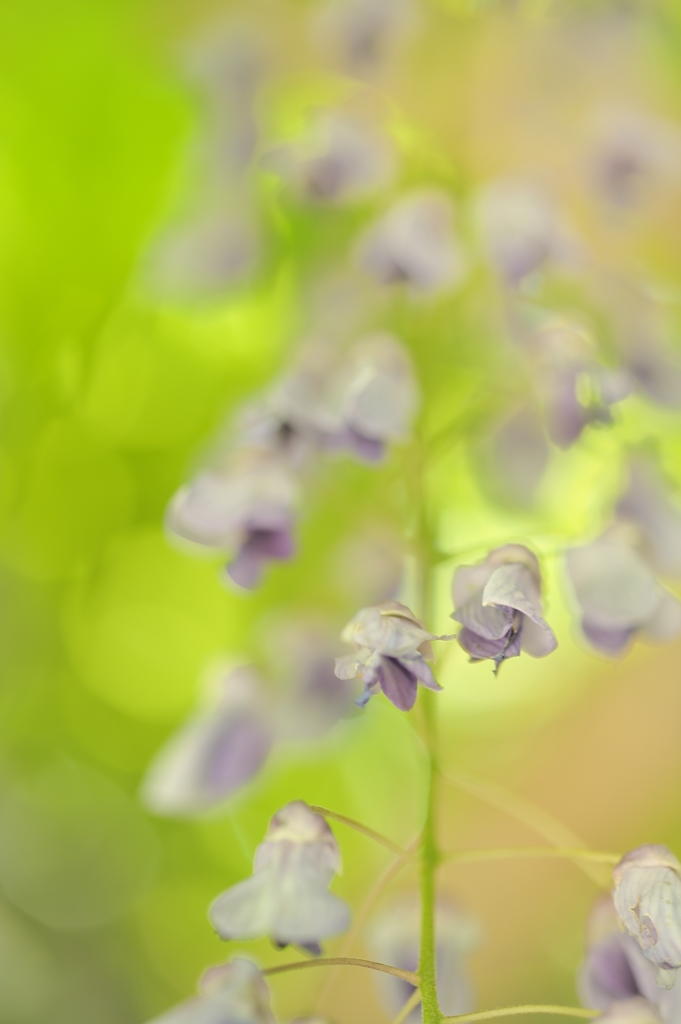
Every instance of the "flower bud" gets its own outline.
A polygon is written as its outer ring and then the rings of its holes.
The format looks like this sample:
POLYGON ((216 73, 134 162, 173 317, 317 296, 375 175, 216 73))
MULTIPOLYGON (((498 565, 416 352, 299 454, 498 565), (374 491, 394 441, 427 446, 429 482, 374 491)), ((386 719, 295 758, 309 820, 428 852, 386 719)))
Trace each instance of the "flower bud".
POLYGON ((658 967, 658 984, 664 988, 672 988, 675 978, 675 972, 681 965, 681 863, 664 845, 646 845, 626 854, 614 868, 614 886, 613 899, 619 919, 626 931, 636 939, 645 957, 658 967))

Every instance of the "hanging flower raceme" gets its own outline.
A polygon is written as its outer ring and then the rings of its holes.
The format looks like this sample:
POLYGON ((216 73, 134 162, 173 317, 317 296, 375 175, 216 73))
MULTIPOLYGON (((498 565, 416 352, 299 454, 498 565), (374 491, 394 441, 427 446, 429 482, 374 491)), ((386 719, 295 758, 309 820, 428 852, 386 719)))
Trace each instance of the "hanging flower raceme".
POLYGON ((539 565, 535 555, 522 545, 508 544, 492 551, 484 561, 471 566, 461 566, 455 572, 452 585, 452 592, 455 608, 452 617, 464 627, 458 634, 458 642, 474 661, 489 659, 494 660, 497 672, 503 660, 518 656, 523 650, 534 657, 545 657, 557 647, 555 635, 542 616, 541 579, 539 565))
POLYGON ((226 964, 207 970, 199 983, 199 996, 154 1019, 150 1024, 275 1024, 275 1019, 270 1009, 269 992, 259 970, 252 961, 239 957, 226 964))
POLYGON ((360 707, 381 690, 399 710, 409 711, 415 703, 418 684, 437 691, 442 689, 435 679, 429 664, 433 659, 431 640, 452 638, 431 634, 407 607, 395 601, 388 601, 360 610, 350 621, 342 632, 342 639, 356 648, 354 653, 336 659, 336 675, 341 679, 361 678, 366 689, 357 702, 360 707))
POLYGON ((637 535, 627 524, 615 524, 594 542, 569 550, 566 557, 567 572, 582 613, 582 630, 588 642, 603 654, 618 655, 637 637, 654 641, 670 640, 681 632, 681 602, 660 584, 643 556, 636 547, 637 535))
POLYGON ((333 876, 341 870, 340 850, 331 830, 325 820, 300 800, 288 804, 273 817, 266 838, 256 850, 253 875, 220 895, 210 907, 209 917, 222 939, 247 939, 265 936, 278 946, 297 945, 319 955, 321 940, 344 932, 350 924, 350 910, 342 900, 327 890, 333 876))
POLYGON ((265 160, 266 166, 279 175, 301 199, 311 202, 331 204, 344 204, 363 199, 389 184, 394 172, 394 158, 388 143, 367 123, 346 113, 327 112, 314 121, 305 137, 298 141, 282 146, 268 154, 265 160))
POLYGON ((147 807, 156 814, 172 816, 192 816, 203 812, 221 803, 256 775, 265 763, 275 738, 275 722, 264 693, 262 683, 255 669, 242 666, 220 677, 211 701, 173 736, 156 756, 146 774, 142 788, 142 798, 147 807))
MULTIPOLYGON (((478 922, 467 912, 449 900, 443 898, 438 900, 435 911, 436 963, 439 1005, 445 1016, 467 1013, 474 1009, 475 1001, 472 982, 464 960, 480 942, 480 928, 478 922)), ((374 921, 369 934, 369 942, 373 953, 379 961, 409 971, 418 971, 420 939, 420 903, 410 894, 406 894, 390 906, 374 921)), ((406 1002, 414 990, 409 982, 382 974, 376 981, 388 1015, 393 1017, 406 1002)), ((406 1020, 411 1024, 421 1021, 421 1009, 417 1006, 406 1020)))
POLYGON ((281 460, 255 457, 247 452, 227 469, 214 468, 201 471, 190 484, 180 489, 171 502, 166 519, 167 527, 175 536, 205 548, 233 552, 233 557, 226 569, 227 575, 241 587, 251 589, 259 583, 264 567, 268 561, 291 559, 296 548, 292 532, 298 500, 298 482, 291 470, 281 460))
POLYGON ((613 873, 614 883, 613 900, 620 921, 627 933, 635 938, 644 956, 658 968, 657 983, 661 988, 670 989, 674 984, 677 970, 681 967, 681 864, 668 848, 662 845, 646 845, 627 853, 615 867, 613 873))
POLYGON ((443 194, 436 191, 413 192, 400 200, 369 230, 360 242, 357 253, 360 266, 381 285, 404 284, 413 292, 433 295, 455 287, 460 281, 464 272, 464 258, 453 232, 453 209, 450 200, 443 194))

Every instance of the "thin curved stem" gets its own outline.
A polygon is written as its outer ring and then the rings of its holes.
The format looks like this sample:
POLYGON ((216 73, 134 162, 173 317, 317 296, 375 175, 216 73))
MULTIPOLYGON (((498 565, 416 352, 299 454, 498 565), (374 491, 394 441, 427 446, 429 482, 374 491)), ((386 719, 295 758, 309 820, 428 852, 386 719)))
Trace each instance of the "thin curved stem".
POLYGON ((416 988, 394 1019, 390 1024, 402 1024, 410 1014, 415 1007, 421 1002, 421 997, 420 990, 416 988))
POLYGON ((356 958, 335 957, 333 958, 319 958, 278 965, 264 969, 260 972, 266 976, 314 967, 350 966, 364 968, 392 975, 418 987, 420 980, 418 974, 374 961, 356 958))
POLYGON ((440 859, 444 861, 454 861, 462 863, 521 858, 548 858, 576 860, 582 860, 594 863, 610 864, 616 865, 622 856, 614 853, 575 848, 545 847, 500 847, 492 848, 443 852, 440 859))
POLYGON ((530 1014, 541 1014, 565 1016, 589 1019, 599 1016, 602 1011, 575 1007, 555 1005, 543 1005, 528 1004, 501 1008, 442 1018, 442 1024, 464 1024, 506 1016, 530 1014))
POLYGON ((318 806, 310 805, 310 809, 321 816, 344 824, 367 837, 402 859, 410 859, 414 858, 414 853, 400 846, 381 834, 349 817, 318 806))
MULTIPOLYGON (((588 848, 588 844, 576 833, 550 814, 532 802, 495 782, 491 782, 463 772, 450 770, 441 777, 447 785, 459 791, 475 797, 527 826, 548 842, 557 847, 588 848)), ((602 867, 584 860, 575 862, 582 872, 599 886, 607 886, 608 880, 602 867)))
MULTIPOLYGON (((340 948, 340 957, 344 958, 353 946, 365 921, 384 889, 399 873, 410 862, 400 857, 387 866, 372 886, 355 916, 351 930, 345 937, 340 948)), ((325 1009, 334 983, 338 976, 338 966, 331 969, 319 996, 317 1008, 321 1014, 325 1009)), ((414 852, 420 844, 421 838, 420 832, 407 848, 410 853, 414 852)))

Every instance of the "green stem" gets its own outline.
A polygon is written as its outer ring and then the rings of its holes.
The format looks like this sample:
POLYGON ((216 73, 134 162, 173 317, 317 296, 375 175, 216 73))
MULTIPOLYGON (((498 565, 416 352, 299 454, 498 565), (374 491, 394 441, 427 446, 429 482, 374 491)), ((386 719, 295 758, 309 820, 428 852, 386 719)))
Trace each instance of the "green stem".
POLYGON ((381 963, 358 958, 335 957, 331 958, 317 958, 282 964, 263 969, 261 973, 264 977, 276 974, 317 967, 349 966, 365 968, 397 977, 415 986, 420 984, 418 974, 381 963))
POLYGON ((525 858, 554 858, 559 859, 582 860, 587 862, 616 865, 620 860, 622 855, 614 853, 577 848, 543 847, 501 847, 497 848, 476 849, 457 851, 448 851, 441 854, 440 861, 455 861, 461 863, 488 861, 502 859, 525 858))
POLYGON ((507 1016, 530 1014, 541 1014, 567 1016, 588 1019, 599 1016, 602 1011, 582 1008, 556 1005, 543 1005, 527 1004, 495 1009, 442 1018, 442 1024, 470 1024, 474 1022, 507 1016))
POLYGON ((438 768, 435 750, 435 706, 436 694, 425 690, 422 695, 429 754, 428 800, 422 847, 421 880, 421 935, 419 969, 423 1024, 439 1024, 442 1017, 438 1001, 436 975, 435 909, 435 880, 439 857, 436 833, 436 788, 438 768))

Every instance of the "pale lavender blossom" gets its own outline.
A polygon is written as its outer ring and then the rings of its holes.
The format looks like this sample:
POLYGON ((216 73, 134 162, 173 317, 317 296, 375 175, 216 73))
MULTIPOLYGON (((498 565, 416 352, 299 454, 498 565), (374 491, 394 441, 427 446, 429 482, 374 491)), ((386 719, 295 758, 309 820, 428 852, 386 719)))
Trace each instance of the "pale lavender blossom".
POLYGON ((315 33, 322 45, 332 48, 336 53, 339 63, 350 71, 362 75, 374 72, 381 66, 397 42, 408 33, 414 22, 414 11, 411 0, 330 0, 321 10, 314 25, 315 33))
POLYGON ((613 208, 622 210, 636 208, 664 182, 673 182, 681 165, 681 138, 677 127, 643 112, 631 110, 610 110, 601 113, 591 156, 591 175, 596 192, 603 201, 613 208))
POLYGON ((360 339, 350 349, 330 385, 330 408, 337 418, 338 426, 329 443, 333 446, 347 447, 361 460, 371 462, 381 460, 388 444, 403 442, 407 439, 419 405, 420 396, 411 361, 406 351, 397 339, 385 332, 360 339))
POLYGON ((205 706, 170 738, 153 760, 144 779, 141 793, 143 801, 152 812, 166 816, 193 816, 214 808, 256 776, 266 761, 275 738, 275 722, 259 675, 253 667, 242 667, 226 672, 223 668, 214 682, 213 692, 205 706))
POLYGON ((478 213, 483 246, 491 263, 504 282, 511 288, 518 288, 532 275, 557 264, 568 265, 576 259, 576 247, 562 223, 550 199, 541 189, 526 181, 510 179, 501 179, 488 184, 479 198, 478 213))
POLYGON ((395 601, 387 601, 378 605, 362 609, 350 621, 342 632, 342 639, 355 647, 354 653, 336 659, 336 675, 341 679, 361 678, 365 688, 357 703, 361 708, 380 690, 400 710, 409 711, 415 703, 418 683, 436 692, 442 689, 435 679, 428 661, 433 661, 433 656, 430 641, 436 639, 451 639, 431 634, 407 607, 395 601))
POLYGON ((582 1004, 591 1008, 607 1011, 611 1006, 641 998, 654 1005, 665 1024, 676 1024, 681 1014, 681 986, 675 986, 670 990, 657 986, 657 968, 642 952, 636 939, 621 929, 611 894, 603 894, 597 898, 590 913, 587 924, 585 957, 579 969, 577 981, 578 994, 582 1004))
POLYGON ((367 232, 360 241, 357 251, 357 258, 361 268, 382 285, 404 284, 415 294, 434 295, 454 288, 463 278, 465 266, 462 251, 453 231, 453 206, 446 194, 433 190, 411 192, 395 203, 367 232))
POLYGON ((458 634, 458 642, 474 661, 489 659, 494 661, 496 673, 504 660, 519 656, 522 650, 534 657, 545 657, 557 647, 557 641, 553 632, 542 616, 541 587, 541 574, 536 556, 523 545, 507 544, 490 552, 484 561, 471 566, 461 566, 455 571, 452 586, 452 593, 455 609, 452 617, 464 627, 458 634))
POLYGON ((331 830, 325 820, 302 801, 295 801, 288 804, 273 817, 266 838, 256 849, 253 876, 227 890, 212 903, 209 912, 210 919, 222 939, 248 939, 266 936, 277 946, 296 945, 318 955, 321 940, 344 932, 350 924, 350 910, 343 900, 327 891, 333 876, 341 870, 340 850, 331 830))
POLYGON ((170 503, 166 518, 166 526, 174 536, 204 548, 234 553, 225 573, 240 587, 251 589, 259 583, 264 567, 271 560, 289 560, 295 552, 293 533, 298 497, 298 481, 286 465, 275 459, 245 459, 225 469, 209 468, 199 473, 190 484, 180 489, 170 503))
MULTIPOLYGON (((474 1009, 475 1001, 473 985, 465 963, 465 957, 474 950, 480 941, 480 926, 473 916, 448 899, 443 897, 437 900, 435 912, 436 964, 439 1004, 443 1013, 448 1016, 467 1013, 474 1009)), ((420 942, 420 905, 418 899, 408 893, 399 898, 375 919, 369 933, 369 945, 374 956, 381 962, 409 971, 418 971, 420 942)), ((375 979, 388 1015, 394 1017, 412 994, 415 988, 408 982, 382 974, 375 979)), ((416 1024, 421 1018, 421 1011, 418 1005, 407 1018, 408 1024, 416 1024)))
POLYGON ((567 572, 582 614, 582 631, 591 645, 604 654, 616 655, 624 651, 636 637, 653 641, 671 640, 681 632, 681 602, 659 583, 647 562, 636 546, 637 534, 626 524, 616 524, 594 541, 568 551, 566 558, 567 572))
POLYGON ((681 511, 673 501, 668 487, 659 471, 651 460, 641 456, 630 459, 628 487, 617 504, 616 515, 618 520, 635 524, 642 537, 645 554, 656 571, 665 576, 681 576, 681 511))
POLYGON ((646 845, 629 852, 618 862, 613 871, 614 886, 613 899, 619 920, 626 932, 636 940, 642 953, 657 969, 657 983, 660 988, 669 989, 673 987, 677 971, 681 965, 681 864, 669 849, 662 845, 646 845))
POLYGON ((611 1024, 662 1024, 662 1018, 659 1010, 655 1004, 641 997, 633 997, 628 999, 612 1003, 604 1013, 600 1015, 598 1019, 611 1024))
POLYGON ((269 992, 260 972, 253 962, 238 956, 228 963, 208 970, 203 976, 199 984, 199 995, 155 1018, 148 1024, 275 1024, 275 1019, 270 1009, 269 992))
POLYGON ((267 154, 263 161, 266 168, 279 175, 300 198, 309 202, 328 204, 346 204, 364 199, 388 185, 394 173, 394 156, 388 141, 365 121, 348 113, 328 111, 316 118, 302 139, 281 146, 267 154))
POLYGON ((532 506, 550 460, 551 451, 542 420, 537 411, 529 404, 525 404, 495 425, 490 433, 475 449, 475 464, 478 469, 483 486, 495 499, 525 508, 532 506))

